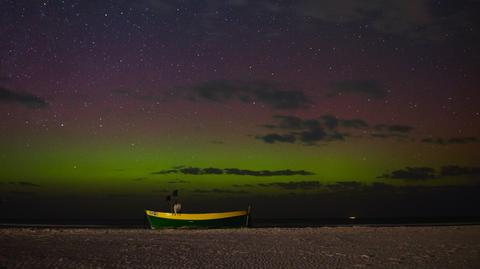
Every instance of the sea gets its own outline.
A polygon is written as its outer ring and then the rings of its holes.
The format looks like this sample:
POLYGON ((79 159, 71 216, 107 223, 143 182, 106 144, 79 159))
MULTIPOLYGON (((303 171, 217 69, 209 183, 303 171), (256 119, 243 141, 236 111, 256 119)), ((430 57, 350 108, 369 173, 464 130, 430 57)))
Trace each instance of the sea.
MULTIPOLYGON (((419 226, 480 225, 480 216, 450 217, 417 217, 373 218, 363 218, 351 216, 340 218, 317 218, 313 219, 301 218, 276 218, 272 219, 260 218, 252 218, 250 222, 252 228, 295 228, 318 227, 340 227, 363 226, 377 227, 388 226, 419 226)), ((148 225, 145 219, 0 219, 0 228, 22 227, 23 228, 107 228, 130 229, 148 229, 148 225)))

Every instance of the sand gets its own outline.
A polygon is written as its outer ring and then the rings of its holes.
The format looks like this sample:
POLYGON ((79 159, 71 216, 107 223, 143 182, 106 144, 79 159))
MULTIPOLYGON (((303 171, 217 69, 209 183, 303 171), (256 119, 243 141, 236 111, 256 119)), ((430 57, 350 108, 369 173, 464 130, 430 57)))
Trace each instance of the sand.
POLYGON ((8 228, 0 229, 0 268, 480 268, 480 226, 439 226, 437 227, 345 227, 234 229, 186 230, 82 229, 42 229, 8 228))

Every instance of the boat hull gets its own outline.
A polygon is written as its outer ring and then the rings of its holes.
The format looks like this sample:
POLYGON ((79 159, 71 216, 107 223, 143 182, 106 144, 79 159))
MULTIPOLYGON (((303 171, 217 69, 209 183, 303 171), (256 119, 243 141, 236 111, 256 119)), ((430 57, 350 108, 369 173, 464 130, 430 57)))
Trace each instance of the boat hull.
POLYGON ((176 228, 229 228, 244 227, 248 226, 248 212, 246 211, 227 212, 221 213, 197 214, 175 214, 151 211, 147 210, 146 212, 146 216, 151 228, 153 229, 176 228))

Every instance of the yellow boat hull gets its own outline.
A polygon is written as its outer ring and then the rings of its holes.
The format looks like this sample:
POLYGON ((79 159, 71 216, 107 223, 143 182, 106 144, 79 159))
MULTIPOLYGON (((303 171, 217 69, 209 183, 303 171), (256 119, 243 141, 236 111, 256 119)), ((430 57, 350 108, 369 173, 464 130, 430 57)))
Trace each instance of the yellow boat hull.
POLYGON ((216 213, 210 213, 194 214, 184 213, 178 214, 148 210, 146 210, 146 216, 151 228, 153 229, 172 228, 216 228, 239 227, 247 227, 249 220, 249 214, 247 210, 241 211, 235 211, 216 213))

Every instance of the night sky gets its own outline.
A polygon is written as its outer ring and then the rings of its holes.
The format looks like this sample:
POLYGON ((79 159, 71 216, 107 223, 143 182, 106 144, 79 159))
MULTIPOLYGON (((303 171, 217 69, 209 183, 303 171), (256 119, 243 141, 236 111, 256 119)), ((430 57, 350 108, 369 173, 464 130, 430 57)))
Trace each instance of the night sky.
POLYGON ((480 215, 480 95, 479 90, 480 44, 479 25, 475 18, 480 10, 480 1, 351 1, 199 0, 195 1, 155 0, 125 1, 15 1, 1 0, 0 7, 0 206, 4 218, 141 218, 144 208, 167 211, 166 195, 177 189, 185 212, 202 212, 244 209, 251 203, 258 217, 319 217, 367 216, 371 217, 480 215))

